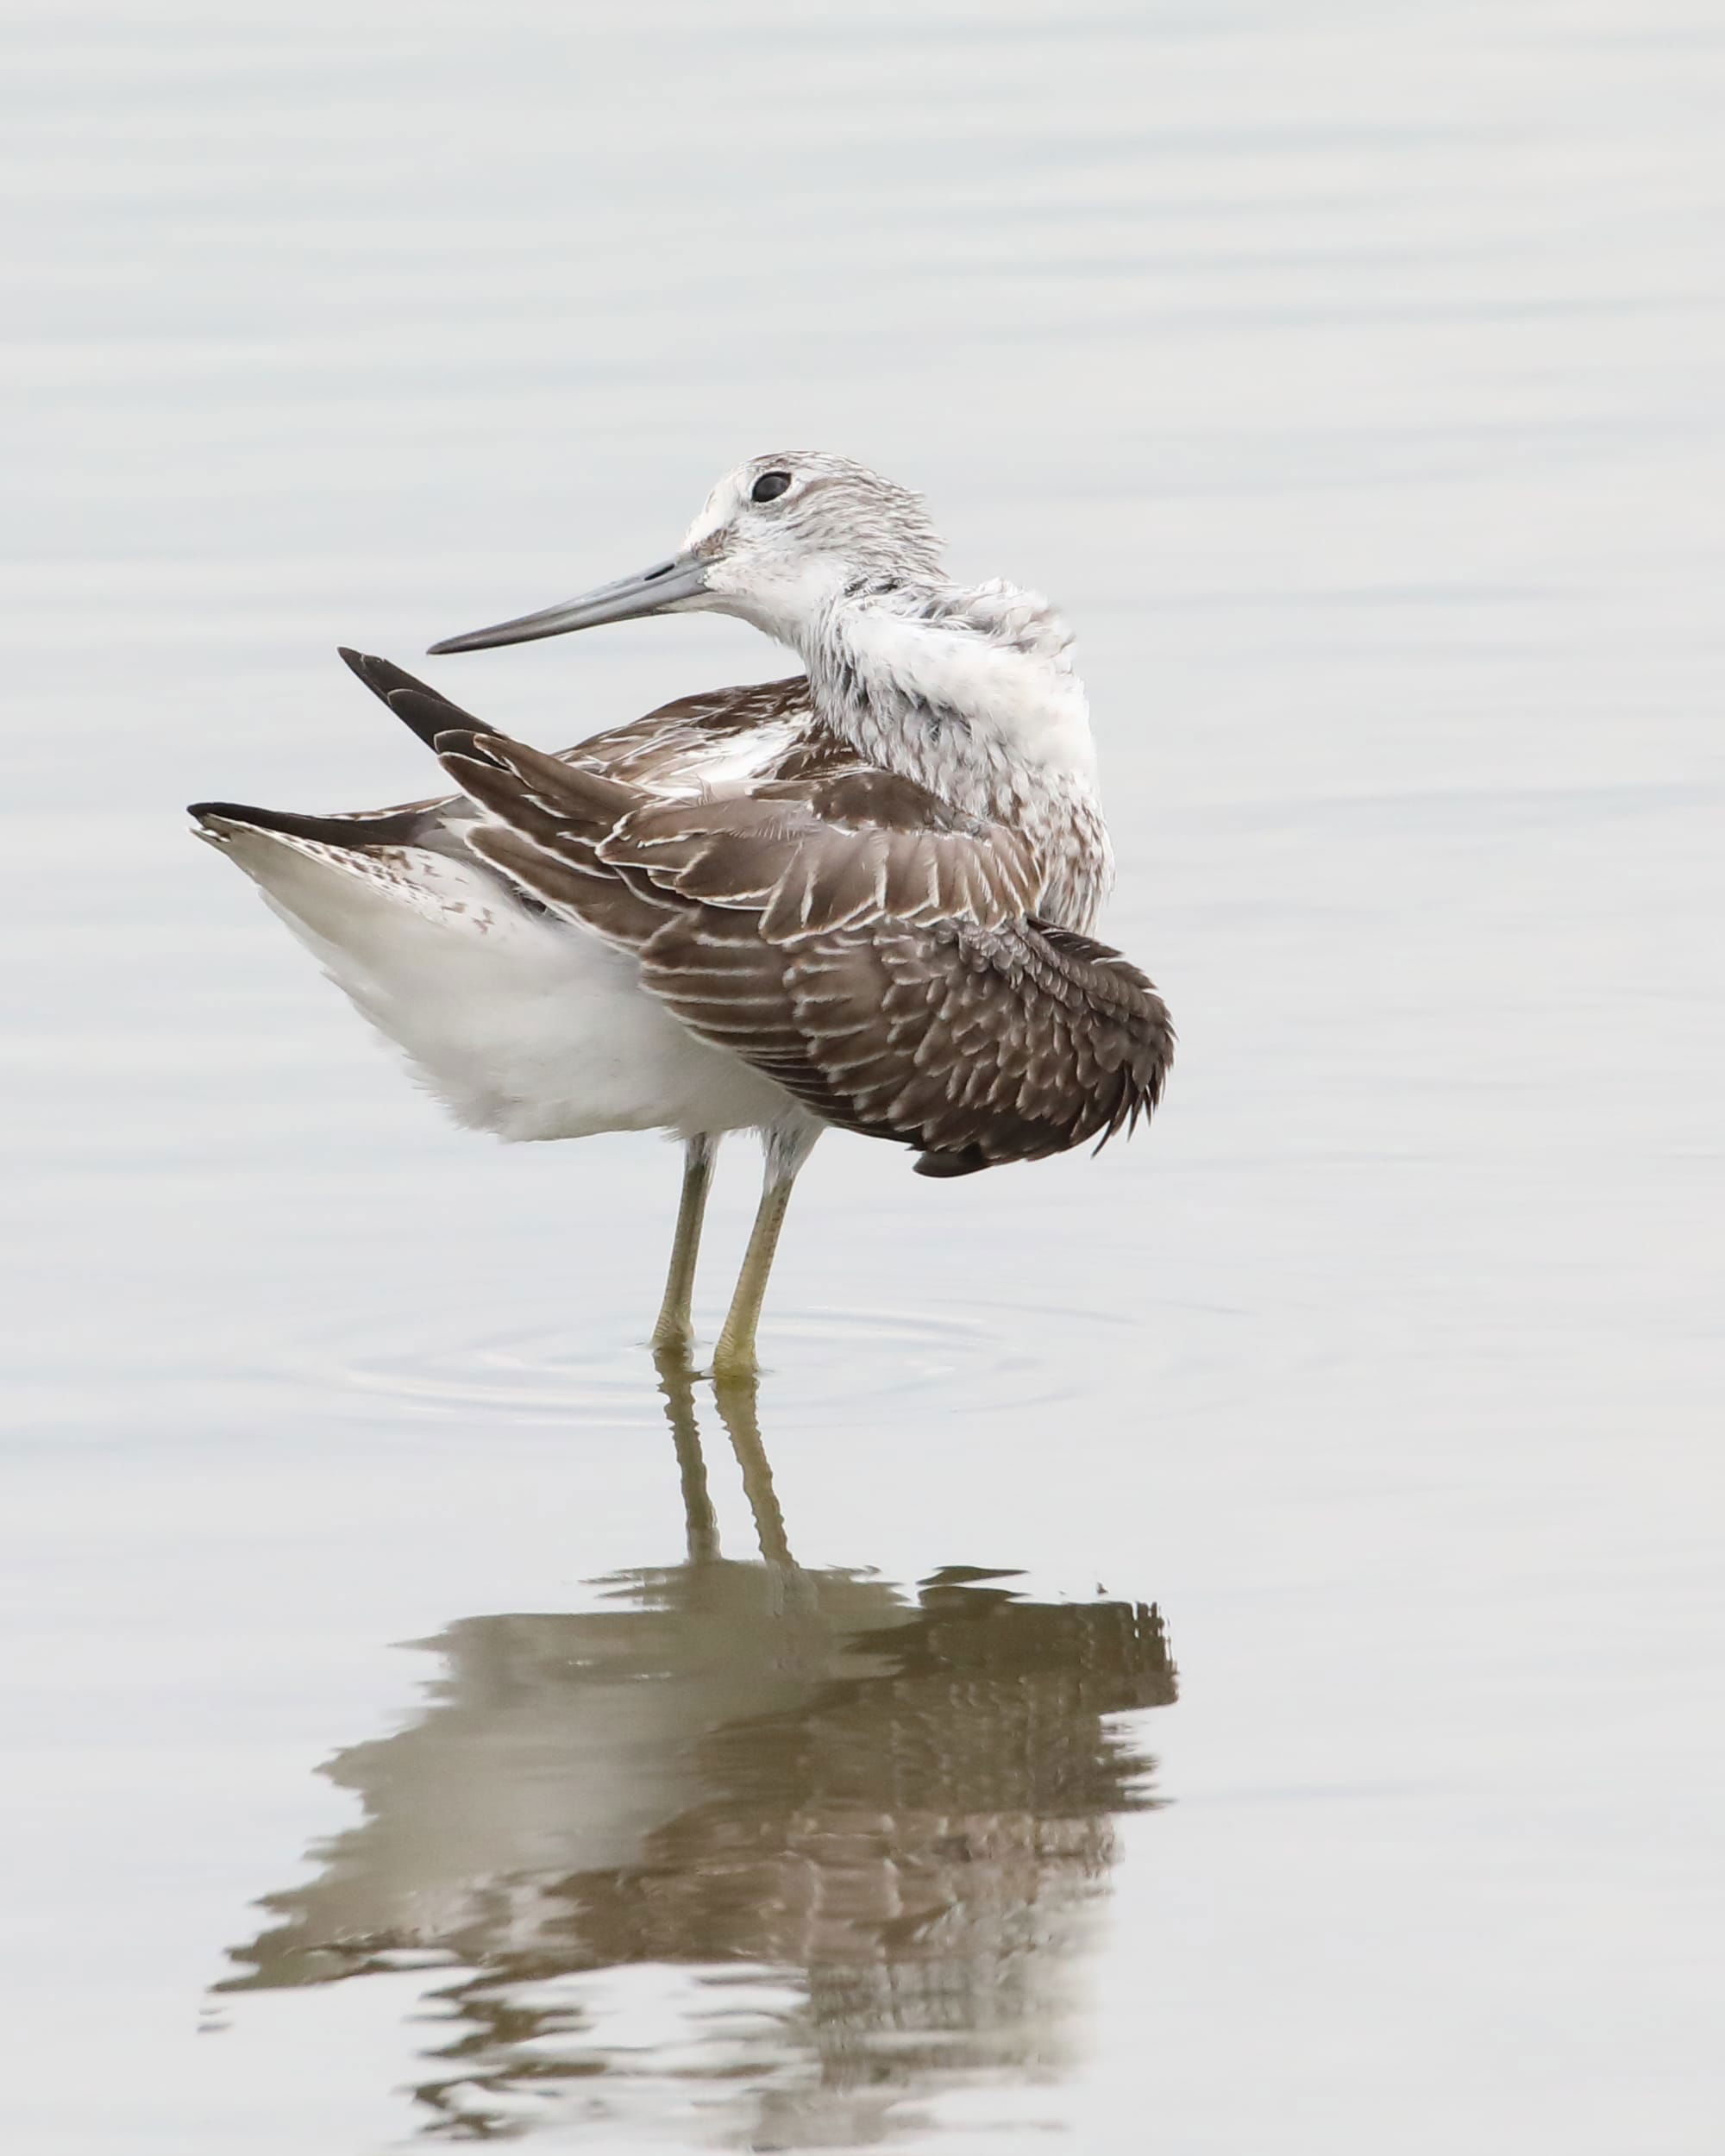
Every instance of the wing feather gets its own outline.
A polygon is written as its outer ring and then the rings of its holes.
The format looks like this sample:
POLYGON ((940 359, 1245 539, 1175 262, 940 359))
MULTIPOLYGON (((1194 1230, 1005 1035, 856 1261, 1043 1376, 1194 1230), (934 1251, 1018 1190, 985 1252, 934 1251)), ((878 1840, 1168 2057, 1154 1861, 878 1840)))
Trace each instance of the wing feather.
POLYGON ((1034 917, 1040 868, 1020 834, 963 817, 909 780, 865 768, 817 770, 692 799, 652 798, 617 774, 546 755, 497 734, 458 731, 438 737, 446 768, 486 816, 467 843, 536 897, 637 955, 643 987, 697 1037, 737 1054, 827 1122, 916 1147, 920 1171, 945 1176, 1051 1155, 1130 1126, 1159 1101, 1175 1037, 1162 1000, 1146 979, 1111 948, 1034 917))

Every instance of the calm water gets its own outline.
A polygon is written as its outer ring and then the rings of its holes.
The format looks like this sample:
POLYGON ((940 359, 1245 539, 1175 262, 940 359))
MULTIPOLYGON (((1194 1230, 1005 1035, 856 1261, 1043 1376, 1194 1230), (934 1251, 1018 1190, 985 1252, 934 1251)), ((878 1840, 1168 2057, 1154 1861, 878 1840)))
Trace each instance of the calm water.
MULTIPOLYGON (((1725 32, 1709 0, 1347 5, 554 6, 14 3, 0 85, 8 200, 6 654, 8 1432, 3 1461, 5 2145, 35 2156, 348 2156, 515 2132, 545 2147, 1013 2149, 1701 2156, 1718 2117, 1721 1146, 1725 32), (334 661, 337 641, 397 656, 662 555, 718 470, 748 452, 816 442, 925 486, 965 573, 1008 573, 1058 594, 1081 631, 1123 868, 1109 929, 1167 990, 1184 1038, 1166 1118, 1130 1150, 932 1187, 887 1149, 830 1139, 802 1181, 779 1281, 757 1420, 659 1387, 643 1352, 674 1200, 675 1156, 649 1138, 508 1151, 443 1126, 234 874, 183 834, 188 798, 353 806, 424 792, 424 759, 334 661)), ((450 693, 549 746, 704 683, 783 671, 740 625, 684 620, 427 666, 450 693)), ((703 1305, 709 1332, 755 1194, 745 1147, 728 1154, 703 1305)))

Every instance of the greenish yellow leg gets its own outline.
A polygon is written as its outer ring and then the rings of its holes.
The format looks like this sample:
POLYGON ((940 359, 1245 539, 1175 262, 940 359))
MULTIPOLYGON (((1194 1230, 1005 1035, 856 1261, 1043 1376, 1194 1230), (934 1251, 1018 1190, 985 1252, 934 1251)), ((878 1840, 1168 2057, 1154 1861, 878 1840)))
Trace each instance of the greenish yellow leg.
POLYGON ((731 1305, 716 1349, 712 1375, 721 1383, 757 1376, 756 1334, 765 1293, 800 1161, 787 1169, 769 1154, 766 1181, 731 1305))
POLYGON ((701 1135, 687 1141, 681 1194, 674 1243, 662 1302, 650 1341, 656 1352, 679 1351, 686 1356, 693 1345, 692 1300, 704 1217, 709 1193, 716 1145, 712 1138, 701 1135))

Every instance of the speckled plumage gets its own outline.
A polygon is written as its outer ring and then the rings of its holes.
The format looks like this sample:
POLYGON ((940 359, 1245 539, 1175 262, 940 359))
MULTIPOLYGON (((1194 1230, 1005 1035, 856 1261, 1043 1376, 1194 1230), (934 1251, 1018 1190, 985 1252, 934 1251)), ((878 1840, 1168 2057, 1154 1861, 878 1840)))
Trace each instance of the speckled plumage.
MULTIPOLYGON (((1158 1101, 1173 1040, 1164 1006, 1145 977, 1089 935, 1113 878, 1087 708, 1067 629, 1046 600, 999 581, 966 587, 948 580, 921 498, 843 458, 803 451, 752 460, 719 482, 674 559, 575 602, 436 648, 476 649, 650 612, 725 611, 750 622, 801 657, 804 676, 682 699, 551 758, 493 732, 388 662, 346 654, 355 672, 444 760, 459 794, 368 814, 310 818, 213 802, 197 807, 201 834, 229 853, 460 1119, 517 1138, 656 1126, 684 1136, 702 1200, 712 1141, 727 1129, 756 1126, 768 1145, 769 1191, 784 1192, 819 1129, 832 1124, 917 1148, 924 1171, 945 1175, 1051 1153, 1132 1125, 1158 1101)), ((764 1280, 783 1194, 759 1257, 764 1280)))

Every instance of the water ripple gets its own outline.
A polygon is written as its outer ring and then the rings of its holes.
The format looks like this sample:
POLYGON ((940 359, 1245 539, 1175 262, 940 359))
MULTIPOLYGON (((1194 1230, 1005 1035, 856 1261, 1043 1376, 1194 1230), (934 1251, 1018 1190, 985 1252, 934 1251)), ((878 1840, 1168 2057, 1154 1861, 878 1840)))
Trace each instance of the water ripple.
MULTIPOLYGON (((1056 1402, 1076 1396, 1097 1354, 1145 1353, 1140 1330, 1128 1319, 1085 1307, 1064 1308, 1042 1303, 949 1305, 938 1313, 892 1308, 781 1310, 774 1318, 764 1379, 781 1406, 813 1421, 910 1396, 956 1414, 1056 1402)), ((586 1343, 553 1323, 505 1327, 459 1338, 422 1314, 395 1326, 368 1326, 364 1339, 340 1337, 302 1344, 291 1373, 298 1382, 335 1388, 387 1413, 415 1420, 485 1417, 580 1427, 645 1426, 662 1415, 652 1363, 644 1346, 634 1342, 586 1343)))

